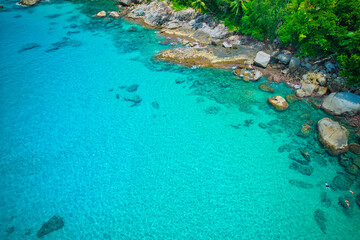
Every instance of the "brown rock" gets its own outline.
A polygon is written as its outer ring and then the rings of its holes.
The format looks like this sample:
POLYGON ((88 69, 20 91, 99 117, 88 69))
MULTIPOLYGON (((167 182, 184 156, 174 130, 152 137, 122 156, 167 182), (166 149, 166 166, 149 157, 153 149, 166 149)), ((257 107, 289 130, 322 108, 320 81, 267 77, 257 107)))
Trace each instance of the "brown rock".
POLYGON ((104 10, 99 12, 94 16, 97 17, 106 17, 106 15, 107 15, 105 11, 104 10))
POLYGON ((312 128, 307 124, 305 122, 302 126, 301 130, 301 134, 306 137, 310 136, 312 132, 312 128))
POLYGON ((273 96, 275 97, 268 98, 268 101, 277 109, 282 111, 287 109, 289 106, 289 105, 283 97, 279 96, 273 96))
POLYGON ((233 73, 233 74, 237 76, 241 76, 242 72, 242 69, 240 68, 238 68, 234 70, 233 73))
POLYGON ((1 5, 0 4, 0 9, 3 8, 5 8, 1 5))
POLYGON ((286 100, 290 103, 292 103, 296 101, 297 100, 296 96, 292 95, 288 95, 290 94, 286 95, 286 100))
POLYGON ((317 125, 318 127, 318 136, 322 144, 327 148, 335 155, 337 155, 343 153, 347 151, 349 147, 348 144, 348 134, 349 134, 346 128, 340 125, 339 123, 334 121, 329 118, 324 118, 320 120, 319 120, 317 125))
POLYGON ((360 144, 354 143, 350 143, 349 146, 349 150, 355 154, 358 155, 360 155, 360 144))
POLYGON ((263 84, 262 84, 258 87, 263 91, 273 93, 274 91, 274 89, 267 85, 263 84))

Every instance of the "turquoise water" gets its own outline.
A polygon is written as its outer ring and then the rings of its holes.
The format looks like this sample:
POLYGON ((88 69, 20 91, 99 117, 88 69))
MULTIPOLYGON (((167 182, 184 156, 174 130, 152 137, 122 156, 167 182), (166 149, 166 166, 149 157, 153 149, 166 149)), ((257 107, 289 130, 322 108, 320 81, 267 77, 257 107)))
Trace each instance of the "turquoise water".
MULTIPOLYGON (((14 1, 3 1, 6 9, 0 12, 0 116, 1 177, 0 182, 0 239, 37 239, 36 233, 43 223, 55 214, 64 218, 65 227, 48 235, 43 239, 360 239, 360 209, 356 206, 345 212, 337 203, 339 197, 346 193, 338 190, 324 190, 324 182, 331 182, 337 172, 343 172, 336 159, 325 153, 318 144, 315 135, 307 139, 295 136, 304 121, 311 119, 315 122, 326 115, 306 102, 295 102, 283 113, 274 111, 265 100, 274 94, 259 92, 258 87, 265 79, 252 83, 245 83, 233 76, 230 71, 185 68, 151 60, 156 51, 170 47, 157 42, 165 40, 155 32, 122 20, 93 19, 91 15, 102 9, 96 5, 84 5, 67 2, 42 3, 32 8, 17 7, 14 1), (313 173, 310 177, 288 168, 292 161, 288 156, 289 152, 278 150, 287 143, 293 153, 304 148, 311 152, 313 173), (317 208, 325 212, 326 235, 321 231, 314 218, 317 208), (298 180, 311 184, 312 188, 306 189, 289 184, 289 180, 298 180), (137 95, 143 100, 137 105, 123 99, 137 95), (129 93, 124 86, 139 84, 137 91, 129 93), (321 195, 326 193, 331 206, 321 201, 321 195), (127 31, 134 26, 136 31, 127 31)), ((276 93, 284 96, 292 91, 283 84, 271 84, 276 93)), ((354 187, 355 195, 360 190, 354 187)))

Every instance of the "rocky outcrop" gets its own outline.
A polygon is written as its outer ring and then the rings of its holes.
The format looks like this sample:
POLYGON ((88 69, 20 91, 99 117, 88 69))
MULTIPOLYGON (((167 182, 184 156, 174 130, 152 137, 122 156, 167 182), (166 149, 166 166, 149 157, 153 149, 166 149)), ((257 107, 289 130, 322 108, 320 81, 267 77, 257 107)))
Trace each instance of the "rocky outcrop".
MULTIPOLYGON (((170 7, 167 5, 165 1, 155 4, 148 8, 146 12, 145 11, 144 19, 145 23, 150 24, 148 25, 154 26, 156 27, 161 26, 165 23, 170 19, 170 15, 172 11, 170 7)), ((152 3, 149 5, 150 6, 152 3)))
POLYGON ((33 6, 40 2, 42 0, 20 0, 19 4, 25 6, 33 6))
POLYGON ((254 63, 259 66, 266 68, 270 60, 270 55, 262 51, 259 51, 256 55, 255 60, 254 58, 254 63))
POLYGON ((304 83, 306 82, 302 83, 301 88, 296 91, 296 94, 297 96, 302 98, 303 97, 308 97, 312 95, 314 90, 316 89, 316 85, 311 83, 304 83))
POLYGON ((285 99, 283 97, 279 96, 273 96, 275 97, 268 98, 269 103, 270 103, 277 109, 282 111, 287 109, 289 106, 289 105, 285 99))
POLYGON ((41 238, 48 234, 52 232, 60 229, 63 228, 64 224, 64 223, 63 219, 57 216, 53 216, 53 217, 48 220, 48 221, 44 223, 40 229, 38 230, 37 235, 38 238, 41 238))
POLYGON ((95 17, 99 17, 102 18, 107 16, 105 15, 107 15, 105 11, 104 10, 99 12, 95 15, 95 17))
POLYGON ((339 123, 332 120, 328 118, 324 118, 320 120, 319 121, 317 125, 318 129, 318 133, 319 139, 324 146, 328 149, 335 155, 337 155, 346 152, 348 149, 348 134, 349 134, 346 128, 340 125, 339 123))
POLYGON ((323 109, 330 114, 334 115, 338 115, 347 114, 352 116, 360 112, 360 96, 357 95, 352 93, 345 92, 342 92, 338 93, 332 93, 324 98, 322 102, 322 109, 323 109))
POLYGON ((188 22, 198 17, 199 14, 200 13, 191 8, 190 8, 183 10, 175 12, 174 11, 173 18, 180 21, 186 21, 188 22))
POLYGON ((220 52, 227 50, 221 47, 208 47, 206 48, 181 48, 165 50, 159 52, 155 57, 157 59, 171 61, 177 63, 187 66, 211 67, 218 68, 230 68, 242 61, 246 60, 248 57, 248 53, 240 53, 236 55, 229 57, 222 57, 226 55, 220 52))

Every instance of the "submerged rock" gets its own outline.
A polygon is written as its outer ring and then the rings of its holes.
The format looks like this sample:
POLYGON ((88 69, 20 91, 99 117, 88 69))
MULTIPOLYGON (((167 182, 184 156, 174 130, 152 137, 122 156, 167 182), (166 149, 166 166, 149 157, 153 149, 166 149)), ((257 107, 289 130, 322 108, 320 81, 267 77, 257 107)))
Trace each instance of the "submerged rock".
POLYGON ((289 167, 289 168, 297 171, 304 175, 310 176, 313 172, 313 167, 311 166, 306 166, 293 162, 292 162, 289 167))
POLYGON ((259 87, 262 91, 267 92, 273 93, 274 91, 274 89, 269 86, 265 84, 261 84, 259 87))
POLYGON ((360 112, 360 96, 357 95, 349 92, 339 92, 337 93, 332 93, 325 97, 322 102, 322 109, 323 109, 327 112, 333 115, 338 115, 347 114, 352 116, 360 112))
POLYGON ((346 128, 340 125, 339 123, 332 120, 328 118, 324 118, 320 120, 319 121, 317 125, 318 129, 318 136, 322 144, 327 148, 335 155, 337 155, 346 152, 348 149, 348 134, 349 134, 346 128))
POLYGON ((126 88, 126 91, 130 92, 134 92, 137 91, 137 90, 139 86, 138 84, 134 84, 126 88))
POLYGON ((310 127, 307 123, 303 123, 302 127, 300 131, 300 136, 305 137, 307 137, 311 135, 312 134, 312 130, 311 125, 310 127))
POLYGON ((360 155, 360 144, 354 143, 350 143, 349 146, 349 150, 353 153, 357 155, 360 155))
POLYGON ((332 184, 336 189, 343 190, 349 190, 352 184, 353 184, 353 180, 347 175, 345 174, 337 174, 339 175, 335 176, 332 182, 332 184))
POLYGON ((297 100, 296 96, 292 95, 288 95, 290 94, 286 95, 286 100, 290 103, 292 103, 296 101, 297 100))
POLYGON ((270 60, 270 55, 262 51, 259 51, 256 55, 255 60, 254 58, 254 63, 259 66, 266 68, 270 60))
POLYGON ((40 47, 41 45, 37 43, 31 43, 24 45, 18 52, 20 53, 26 51, 36 48, 40 47))
POLYGON ((152 107, 156 109, 159 109, 159 103, 155 101, 153 102, 152 103, 152 107))
POLYGON ((33 6, 40 2, 42 0, 20 0, 19 4, 25 6, 33 6))
POLYGON ((126 101, 129 101, 135 103, 131 106, 134 106, 140 103, 142 100, 139 95, 135 95, 128 97, 124 97, 125 102, 126 101))
POLYGON ((320 228, 323 233, 326 234, 326 226, 325 224, 326 220, 324 211, 323 211, 319 209, 317 209, 314 213, 314 218, 317 224, 320 228))
POLYGON ((268 98, 268 101, 277 109, 282 111, 287 109, 289 106, 289 105, 283 97, 279 96, 273 96, 275 97, 268 98))
POLYGON ((309 165, 310 161, 310 159, 305 159, 299 154, 294 153, 290 153, 288 157, 293 160, 303 165, 309 165))
POLYGON ((357 204, 360 208, 360 194, 358 194, 355 198, 356 205, 357 204))
POLYGON ((64 227, 64 223, 63 219, 57 216, 53 216, 53 217, 48 220, 48 221, 44 223, 37 233, 37 237, 40 238, 41 238, 48 234, 52 232, 60 229, 64 227))
POLYGON ((320 196, 320 199, 323 206, 328 208, 329 207, 331 206, 331 199, 330 199, 327 197, 327 193, 326 192, 322 192, 320 196))
POLYGON ((289 180, 289 182, 290 184, 301 188, 308 189, 313 188, 313 185, 299 180, 289 180))

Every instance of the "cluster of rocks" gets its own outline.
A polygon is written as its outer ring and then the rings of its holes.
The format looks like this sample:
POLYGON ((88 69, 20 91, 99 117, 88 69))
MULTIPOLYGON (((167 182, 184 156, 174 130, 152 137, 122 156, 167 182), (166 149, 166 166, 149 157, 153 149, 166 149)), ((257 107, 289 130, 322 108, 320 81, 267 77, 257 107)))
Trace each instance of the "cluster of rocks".
POLYGON ((120 12, 116 11, 111 11, 107 13, 107 12, 103 10, 94 15, 95 17, 104 18, 108 16, 109 14, 109 17, 114 18, 119 18, 121 17, 120 12))
POLYGON ((39 3, 41 0, 20 0, 20 2, 18 4, 20 5, 30 7, 28 6, 33 6, 39 3))

